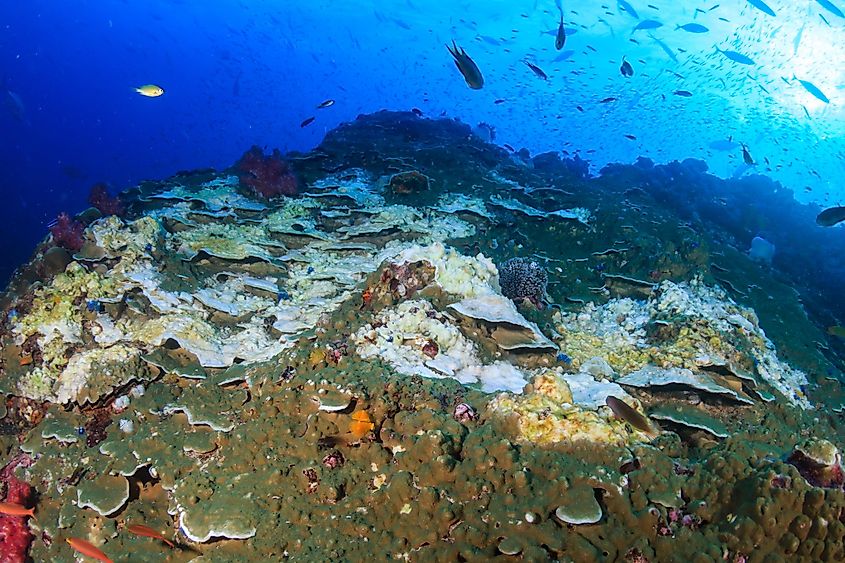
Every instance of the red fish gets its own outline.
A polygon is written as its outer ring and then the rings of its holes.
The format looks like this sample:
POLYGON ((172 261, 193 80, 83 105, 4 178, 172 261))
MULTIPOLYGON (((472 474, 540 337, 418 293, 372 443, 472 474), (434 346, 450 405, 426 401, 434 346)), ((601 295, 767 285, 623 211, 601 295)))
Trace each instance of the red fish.
POLYGON ((88 541, 78 538, 71 537, 66 539, 67 543, 75 550, 84 555, 105 563, 113 563, 113 561, 103 552, 88 541))
POLYGON ((34 508, 26 508, 22 505, 17 503, 12 503, 0 502, 0 514, 3 514, 11 516, 26 516, 34 518, 34 508))
POLYGON ((157 539, 162 541, 172 548, 175 548, 175 545, 154 529, 144 525, 136 524, 125 527, 129 532, 137 535, 157 539))

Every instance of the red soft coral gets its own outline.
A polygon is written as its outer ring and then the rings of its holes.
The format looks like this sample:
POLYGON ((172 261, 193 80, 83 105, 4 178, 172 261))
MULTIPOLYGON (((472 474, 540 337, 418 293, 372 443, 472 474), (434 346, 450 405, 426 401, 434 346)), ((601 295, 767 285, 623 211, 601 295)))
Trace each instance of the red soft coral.
MULTIPOLYGON (((25 517, 0 514, 0 563, 22 563, 27 560, 28 550, 33 538, 29 530, 25 517)), ((5 502, 26 505, 32 496, 32 489, 28 484, 17 479, 12 472, 17 464, 27 465, 24 459, 11 462, 0 471, 0 498, 5 502), (5 489, 5 493, 1 492, 5 489)))
POLYGON ((54 244, 62 247, 72 252, 77 252, 82 248, 84 240, 83 236, 84 228, 83 224, 73 219, 66 213, 60 213, 58 216, 54 225, 49 228, 52 235, 54 244))
POLYGON ((125 211, 124 205, 118 196, 113 196, 109 195, 107 186, 102 183, 97 183, 91 189, 88 200, 91 205, 97 209, 104 215, 113 215, 122 216, 125 211))
POLYGON ((239 178, 241 183, 251 188, 255 193, 267 199, 281 195, 291 196, 296 194, 298 189, 298 180, 291 170, 288 162, 283 159, 279 150, 275 149, 270 156, 265 156, 263 150, 257 146, 254 146, 241 157, 236 166, 239 172, 239 178))

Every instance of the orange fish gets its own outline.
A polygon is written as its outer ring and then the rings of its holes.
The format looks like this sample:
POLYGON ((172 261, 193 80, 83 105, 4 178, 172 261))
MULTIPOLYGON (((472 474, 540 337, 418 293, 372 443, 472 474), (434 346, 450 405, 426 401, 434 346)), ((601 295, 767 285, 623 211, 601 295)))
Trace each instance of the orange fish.
POLYGON ((10 503, 0 502, 0 514, 3 514, 11 516, 28 516, 34 518, 34 508, 27 509, 23 505, 16 503, 10 503))
POLYGON ((66 539, 67 543, 75 550, 84 555, 105 563, 113 563, 113 561, 104 553, 88 541, 78 538, 71 537, 66 539))
POLYGON ((25 366, 29 365, 33 363, 33 358, 31 354, 27 355, 20 358, 19 363, 20 366, 25 366))
POLYGON ((357 411, 352 414, 352 421, 349 427, 349 432, 356 438, 362 438, 369 432, 374 429, 375 425, 370 416, 366 411, 357 411))
POLYGON ((141 536, 153 538, 163 541, 172 548, 175 548, 175 545, 160 533, 153 529, 147 526, 138 524, 134 524, 126 527, 129 532, 141 536))

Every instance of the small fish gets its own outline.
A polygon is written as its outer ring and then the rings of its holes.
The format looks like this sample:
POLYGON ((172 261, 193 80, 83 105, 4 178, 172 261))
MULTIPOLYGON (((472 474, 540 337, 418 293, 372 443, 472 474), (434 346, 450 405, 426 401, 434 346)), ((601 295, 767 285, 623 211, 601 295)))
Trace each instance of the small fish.
POLYGON ((808 92, 821 101, 825 103, 829 103, 830 101, 828 97, 817 87, 812 83, 808 81, 801 80, 794 76, 792 77, 799 82, 808 92))
POLYGON ((613 396, 608 395, 606 399, 606 404, 613 412, 616 417, 628 423, 634 428, 643 432, 651 438, 655 438, 659 433, 654 424, 652 423, 643 415, 623 401, 613 396))
POLYGON ((423 115, 423 111, 418 108, 414 107, 411 111, 418 117, 422 117, 423 115))
POLYGON ((501 99, 496 99, 494 102, 495 105, 498 105, 505 102, 507 100, 499 98, 501 99))
POLYGON ((146 97, 158 97, 164 94, 164 89, 156 85, 148 84, 135 88, 134 91, 146 97))
POLYGON ((623 136, 631 140, 637 140, 637 137, 633 135, 629 134, 626 134, 623 136))
POLYGON ((604 103, 609 103, 617 100, 617 98, 615 97, 608 97, 603 99, 598 103, 606 104, 604 103))
POLYGON ((327 99, 318 105, 316 109, 322 109, 330 107, 334 105, 335 104, 335 100, 331 99, 327 99))
POLYGON ((515 149, 510 145, 506 143, 502 146, 511 152, 515 152, 515 149))
POLYGON ((301 122, 300 127, 302 128, 306 127, 315 121, 315 117, 312 116, 307 118, 301 122))
POLYGON ((833 14, 841 18, 845 18, 845 14, 838 8, 834 4, 827 0, 816 0, 821 6, 833 14))
POLYGON ((126 527, 127 531, 136 535, 157 539, 163 541, 171 548, 175 548, 175 544, 167 539, 160 533, 153 529, 147 526, 138 524, 134 524, 126 527))
POLYGON ((835 206, 820 212, 816 219, 816 223, 820 226, 827 227, 832 227, 845 220, 845 206, 835 206))
POLYGON ((482 89, 484 82, 483 77, 478 67, 475 63, 466 53, 464 49, 457 46, 453 39, 453 46, 445 45, 453 57, 456 66, 465 79, 467 85, 472 89, 482 89))
POLYGON ((756 8, 769 15, 774 17, 777 14, 762 0, 748 0, 749 4, 750 4, 756 8))
POLYGON ((742 154, 744 163, 749 166, 753 166, 756 164, 753 159, 749 151, 747 146, 743 143, 741 144, 742 150, 742 154))
POLYGON ((71 537, 66 539, 66 542, 75 550, 84 555, 105 563, 114 563, 106 554, 89 542, 79 538, 71 537))
POLYGON ((622 61, 620 68, 620 72, 623 76, 628 77, 633 77, 634 71, 631 65, 626 59, 624 55, 622 61))
POLYGON ((819 16, 825 24, 829 27, 830 27, 830 23, 824 15, 820 13, 819 16))
POLYGON ((673 92, 674 95, 682 97, 692 97, 693 94, 691 92, 684 90, 677 90, 673 92))
POLYGON ((741 64, 750 65, 754 65, 755 63, 752 59, 742 54, 735 51, 727 50, 722 50, 717 47, 716 49, 722 54, 729 59, 733 61, 741 64))
MULTIPOLYGON (((33 358, 32 354, 27 354, 29 355, 22 356, 19 361, 19 365, 22 367, 30 365, 33 363, 33 358)), ((2 508, 0 508, 0 512, 2 512, 2 508)))
POLYGON ((689 23, 682 25, 677 25, 675 29, 677 30, 680 29, 692 33, 704 33, 709 32, 708 28, 702 25, 695 23, 689 23))
POLYGON ((556 35, 555 46, 556 50, 560 51, 564 47, 566 39, 566 32, 564 26, 563 15, 561 10, 559 27, 556 35))
POLYGON ((19 517, 27 516, 30 517, 35 518, 34 513, 35 508, 26 508, 22 505, 17 503, 12 503, 0 502, 0 514, 19 517))
POLYGON ((525 60, 523 62, 530 68, 535 75, 544 80, 547 80, 548 78, 547 74, 540 68, 536 65, 529 61, 525 60))
POLYGON ((355 411, 351 416, 352 420, 349 426, 349 431, 357 440, 365 436, 376 427, 367 411, 355 411))
POLYGON ((635 26, 631 33, 641 30, 647 30, 656 29, 663 26, 663 24, 656 20, 643 20, 635 26))

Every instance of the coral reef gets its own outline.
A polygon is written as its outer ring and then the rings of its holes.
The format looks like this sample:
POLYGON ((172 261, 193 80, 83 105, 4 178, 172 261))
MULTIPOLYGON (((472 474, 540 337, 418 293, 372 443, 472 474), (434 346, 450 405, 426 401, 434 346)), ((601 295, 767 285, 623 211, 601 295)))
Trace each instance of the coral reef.
POLYGON ((298 190, 298 180, 291 170, 288 162, 283 159, 279 150, 275 148, 270 155, 265 155, 261 148, 257 146, 253 146, 242 156, 235 166, 239 173, 239 179, 242 184, 250 188, 255 194, 267 199, 282 196, 291 196, 296 194, 298 190))
MULTIPOLYGON (((632 210, 638 187, 615 199, 576 181, 586 167, 551 156, 513 159, 500 148, 482 143, 460 122, 380 112, 330 132, 320 149, 297 157, 297 171, 309 184, 296 198, 265 197, 255 183, 290 173, 278 154, 247 153, 267 174, 186 172, 160 182, 147 181, 125 194, 126 215, 91 218, 75 256, 56 248, 52 276, 20 276, 5 297, 5 320, 0 336, 0 455, 23 460, 14 477, 34 487, 23 502, 39 514, 29 555, 35 561, 66 560, 73 554, 63 538, 84 538, 116 560, 476 560, 517 556, 529 561, 668 560, 842 560, 845 549, 840 416, 821 416, 826 402, 839 400, 834 368, 814 344, 800 302, 740 251, 703 236, 700 223, 687 222, 653 202, 632 210), (420 198, 395 196, 384 178, 403 170, 417 170, 432 180, 420 198), (178 551, 130 531, 140 523, 181 544, 178 551), (554 303, 546 308, 518 307, 512 299, 554 303), (261 201, 238 191, 255 190, 261 201)), ((686 163, 683 179, 702 171, 686 163)))

